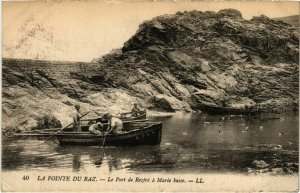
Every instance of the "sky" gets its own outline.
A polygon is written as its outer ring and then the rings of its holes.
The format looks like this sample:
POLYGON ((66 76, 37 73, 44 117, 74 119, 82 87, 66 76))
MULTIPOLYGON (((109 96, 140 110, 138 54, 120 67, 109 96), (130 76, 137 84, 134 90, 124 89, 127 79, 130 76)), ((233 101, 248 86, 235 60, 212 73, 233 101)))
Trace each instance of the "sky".
POLYGON ((299 14, 299 2, 249 1, 182 1, 178 0, 172 1, 114 1, 68 1, 56 2, 52 1, 38 2, 3 2, 2 17, 2 53, 3 57, 65 61, 82 61, 87 62, 100 57, 108 53, 113 49, 122 47, 124 43, 137 31, 139 24, 154 17, 165 14, 174 14, 178 11, 188 11, 192 10, 207 11, 218 11, 222 9, 231 8, 239 10, 245 19, 250 19, 254 16, 263 14, 271 18, 288 16, 299 14))

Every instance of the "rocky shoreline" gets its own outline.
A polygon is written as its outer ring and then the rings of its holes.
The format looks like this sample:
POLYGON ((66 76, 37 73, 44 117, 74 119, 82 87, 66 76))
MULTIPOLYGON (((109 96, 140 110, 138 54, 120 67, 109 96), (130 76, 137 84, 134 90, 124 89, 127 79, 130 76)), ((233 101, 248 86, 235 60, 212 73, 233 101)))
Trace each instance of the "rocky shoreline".
POLYGON ((264 16, 255 17, 250 20, 243 19, 241 13, 236 10, 229 9, 216 12, 208 12, 192 11, 160 16, 141 24, 138 31, 124 45, 121 49, 113 50, 111 53, 89 63, 75 62, 58 62, 4 58, 2 68, 3 80, 2 110, 3 128, 18 128, 22 130, 43 127, 43 123, 49 121, 56 127, 67 124, 71 121, 71 117, 75 104, 81 104, 83 111, 94 110, 100 112, 110 112, 114 114, 125 112, 132 108, 133 103, 138 103, 145 108, 152 110, 171 112, 182 111, 186 112, 201 111, 203 105, 215 107, 236 108, 240 109, 251 108, 267 111, 274 111, 281 112, 285 111, 298 110, 299 82, 299 33, 297 28, 281 21, 273 20, 264 16))

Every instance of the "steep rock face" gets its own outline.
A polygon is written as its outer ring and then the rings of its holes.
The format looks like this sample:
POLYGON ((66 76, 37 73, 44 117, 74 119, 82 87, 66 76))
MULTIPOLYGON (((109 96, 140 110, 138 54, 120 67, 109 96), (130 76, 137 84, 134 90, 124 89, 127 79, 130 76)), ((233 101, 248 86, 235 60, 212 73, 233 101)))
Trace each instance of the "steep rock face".
POLYGON ((4 59, 2 71, 3 95, 2 109, 3 127, 17 127, 24 129, 47 127, 47 123, 54 127, 70 123, 75 104, 81 104, 83 112, 94 110, 101 112, 111 112, 116 114, 130 110, 135 101, 150 109, 170 111, 184 111, 201 110, 203 105, 214 106, 222 106, 243 108, 247 105, 271 111, 289 110, 298 109, 298 73, 299 35, 297 29, 291 25, 262 16, 255 17, 250 20, 243 19, 241 13, 236 10, 221 10, 217 13, 196 11, 186 12, 179 12, 173 15, 163 15, 141 24, 139 29, 134 36, 127 41, 121 49, 117 49, 99 59, 95 59, 92 63, 59 62, 4 59))
POLYGON ((280 21, 276 21, 262 15, 249 20, 243 19, 241 13, 236 10, 229 9, 217 12, 204 12, 194 11, 156 17, 152 20, 144 22, 134 36, 128 40, 120 51, 102 58, 99 62, 104 66, 102 76, 109 78, 113 73, 115 78, 110 80, 115 85, 135 92, 148 99, 156 106, 154 98, 165 96, 174 110, 183 110, 188 111, 201 109, 201 105, 221 106, 238 107, 242 108, 247 105, 269 110, 284 110, 297 108, 298 100, 298 74, 299 34, 295 27, 280 21))
POLYGON ((274 18, 274 20, 282 21, 298 28, 299 28, 299 17, 300 15, 295 15, 291 16, 277 18, 274 18))
MULTIPOLYGON (((103 80, 98 78, 97 73, 99 70, 98 64, 80 63, 68 63, 44 61, 9 59, 3 59, 2 72, 3 72, 2 85, 2 124, 3 128, 16 128, 21 130, 38 129, 51 127, 52 128, 64 126, 72 122, 72 116, 74 112, 74 105, 79 103, 83 114, 88 111, 109 112, 116 114, 123 112, 127 112, 133 105, 136 102, 144 104, 142 100, 135 97, 127 91, 116 88, 107 88, 107 83, 103 80)), ((85 117, 94 117, 97 115, 92 112, 85 117)))

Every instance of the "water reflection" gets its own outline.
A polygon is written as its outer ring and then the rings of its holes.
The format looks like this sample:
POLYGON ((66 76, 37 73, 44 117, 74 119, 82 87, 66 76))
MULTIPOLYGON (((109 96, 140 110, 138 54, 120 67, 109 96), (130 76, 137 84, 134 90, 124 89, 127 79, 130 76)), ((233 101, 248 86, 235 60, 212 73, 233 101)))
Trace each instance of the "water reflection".
POLYGON ((268 167, 262 169, 271 172, 275 169, 281 168, 286 173, 298 172, 298 114, 287 114, 275 119, 254 119, 246 117, 234 116, 214 116, 202 114, 177 114, 171 117, 152 117, 152 119, 164 122, 161 145, 155 146, 121 147, 109 147, 103 148, 75 146, 60 146, 55 140, 44 143, 35 139, 25 139, 13 141, 3 141, 3 153, 2 164, 3 170, 21 170, 25 169, 38 170, 49 170, 53 169, 67 171, 85 171, 98 170, 103 173, 109 173, 119 170, 125 170, 129 172, 161 171, 184 172, 247 172, 262 168, 257 167, 254 163, 264 161, 268 167))
POLYGON ((79 171, 80 170, 81 162, 81 156, 77 154, 75 155, 73 155, 73 160, 72 158, 73 161, 73 165, 72 163, 73 167, 73 171, 79 171))

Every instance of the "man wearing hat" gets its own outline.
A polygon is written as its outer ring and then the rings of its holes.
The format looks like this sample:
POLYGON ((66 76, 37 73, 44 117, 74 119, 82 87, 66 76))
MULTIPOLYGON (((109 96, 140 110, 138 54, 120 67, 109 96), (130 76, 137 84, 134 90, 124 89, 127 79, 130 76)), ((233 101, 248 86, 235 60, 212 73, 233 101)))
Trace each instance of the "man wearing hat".
POLYGON ((104 119, 108 119, 109 126, 108 133, 113 133, 117 134, 118 133, 122 133, 123 131, 123 123, 119 118, 115 117, 114 117, 109 113, 108 113, 103 116, 104 119))
POLYGON ((83 131, 81 130, 80 117, 82 116, 80 112, 80 105, 76 104, 75 107, 76 110, 73 115, 73 127, 75 131, 79 132, 83 131))
POLYGON ((143 110, 139 107, 137 103, 134 103, 133 110, 132 108, 131 113, 132 117, 136 117, 140 115, 142 112, 143 114, 143 110))

